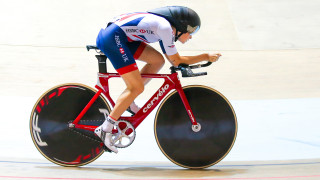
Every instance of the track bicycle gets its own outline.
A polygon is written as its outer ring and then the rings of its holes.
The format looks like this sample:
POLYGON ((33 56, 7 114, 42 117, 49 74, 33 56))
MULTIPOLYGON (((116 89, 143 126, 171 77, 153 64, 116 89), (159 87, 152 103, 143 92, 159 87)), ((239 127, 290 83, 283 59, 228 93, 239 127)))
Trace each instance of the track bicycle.
MULTIPOLYGON (((126 148, 132 144, 136 136, 136 129, 139 125, 152 111, 158 107, 154 122, 154 135, 159 148, 168 159, 179 166, 192 169, 207 168, 221 161, 230 151, 235 141, 237 132, 237 121, 235 112, 227 98, 215 89, 201 85, 193 85, 182 87, 177 71, 181 71, 182 77, 193 77, 206 75, 206 72, 194 73, 192 69, 210 66, 210 62, 205 64, 189 65, 182 64, 177 67, 171 66, 171 74, 142 74, 142 78, 159 78, 164 80, 162 85, 137 113, 131 116, 121 116, 112 131, 112 141, 117 148, 126 148)), ((76 83, 63 84, 51 88, 40 97, 33 108, 30 119, 30 133, 35 146, 42 155, 51 162, 63 166, 81 166, 92 162, 102 155, 105 151, 109 151, 100 139, 94 133, 95 128, 102 124, 115 104, 109 93, 109 79, 122 77, 117 73, 108 73, 106 63, 107 57, 95 46, 88 45, 87 50, 96 49, 99 70, 97 83, 95 89, 85 85, 76 83)))

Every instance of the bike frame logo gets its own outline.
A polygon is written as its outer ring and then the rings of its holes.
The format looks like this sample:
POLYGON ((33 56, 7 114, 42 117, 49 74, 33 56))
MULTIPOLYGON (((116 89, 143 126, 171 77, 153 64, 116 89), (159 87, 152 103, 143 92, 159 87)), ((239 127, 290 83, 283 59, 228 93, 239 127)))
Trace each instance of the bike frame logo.
POLYGON ((35 140, 39 147, 40 146, 48 146, 48 144, 46 142, 42 141, 40 136, 41 130, 38 126, 38 114, 36 113, 35 112, 33 116, 32 125, 33 135, 35 140))
POLYGON ((155 102, 159 100, 159 97, 163 96, 163 95, 166 91, 167 89, 168 91, 169 85, 170 84, 167 84, 165 85, 159 90, 157 94, 146 106, 143 110, 144 114, 145 113, 155 104, 155 102))

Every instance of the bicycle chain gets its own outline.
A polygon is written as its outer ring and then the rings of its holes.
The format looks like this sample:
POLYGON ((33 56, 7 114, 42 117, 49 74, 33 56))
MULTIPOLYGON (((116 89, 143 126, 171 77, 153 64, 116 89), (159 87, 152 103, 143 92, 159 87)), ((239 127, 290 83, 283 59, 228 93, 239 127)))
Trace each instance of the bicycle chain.
MULTIPOLYGON (((98 140, 93 138, 85 134, 75 130, 74 128, 68 128, 70 131, 75 133, 83 137, 87 138, 91 140, 99 143, 103 143, 100 138, 100 140, 98 140)), ((84 121, 82 122, 95 121, 105 121, 103 120, 81 120, 78 122, 84 121)), ((105 146, 104 144, 103 147, 104 145, 103 149, 104 149, 109 152, 111 151, 106 147, 105 146)), ((136 132, 134 128, 132 133, 134 133, 135 135, 136 132)), ((132 144, 134 140, 133 140, 127 147, 132 144)), ((121 121, 125 121, 131 124, 129 121, 123 120, 121 121)), ((116 147, 119 148, 127 148, 125 147, 116 147)))
POLYGON ((100 140, 95 139, 89 136, 79 132, 71 128, 69 128, 70 131, 75 133, 81 136, 89 139, 98 143, 102 143, 103 145, 102 147, 104 151, 109 152, 111 153, 112 151, 103 144, 104 143, 100 140))
POLYGON ((70 131, 76 133, 81 136, 89 139, 93 141, 101 143, 102 142, 100 139, 100 141, 91 137, 87 135, 77 131, 72 128, 69 128, 70 131))
MULTIPOLYGON (((100 141, 89 136, 85 134, 75 130, 74 128, 67 128, 72 132, 77 133, 79 135, 94 141, 97 142, 101 143, 102 142, 100 139, 100 141)), ((102 121, 102 123, 100 124, 102 124, 104 120, 81 120, 79 121, 79 125, 81 121, 83 122, 94 121, 102 121)))

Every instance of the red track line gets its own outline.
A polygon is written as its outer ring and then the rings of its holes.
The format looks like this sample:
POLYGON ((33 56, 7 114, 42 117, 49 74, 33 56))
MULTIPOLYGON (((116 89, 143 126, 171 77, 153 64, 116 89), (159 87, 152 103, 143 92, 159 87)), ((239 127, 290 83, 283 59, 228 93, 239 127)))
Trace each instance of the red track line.
MULTIPOLYGON (((272 177, 261 177, 243 178, 215 178, 197 179, 183 179, 186 180, 249 180, 268 179, 280 179, 299 178, 309 178, 320 177, 320 175, 308 175, 304 176, 290 176, 272 177)), ((0 176, 0 178, 9 178, 14 179, 12 178, 19 179, 41 179, 64 180, 142 180, 140 179, 105 179, 87 178, 64 178, 46 177, 31 177, 13 176, 0 176)), ((152 180, 169 180, 167 179, 149 179, 152 180)), ((182 180, 180 179, 168 179, 171 180, 182 180)))

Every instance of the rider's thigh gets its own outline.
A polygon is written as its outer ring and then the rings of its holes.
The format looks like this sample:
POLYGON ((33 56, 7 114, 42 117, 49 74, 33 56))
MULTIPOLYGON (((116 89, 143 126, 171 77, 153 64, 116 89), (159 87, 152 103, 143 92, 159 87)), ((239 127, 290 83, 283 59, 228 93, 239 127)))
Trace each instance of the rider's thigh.
POLYGON ((142 93, 144 90, 144 85, 143 80, 139 71, 140 70, 136 70, 129 72, 121 75, 121 76, 125 83, 127 87, 127 89, 133 93, 137 94, 137 95, 142 93))
POLYGON ((160 52, 159 52, 151 46, 150 45, 146 45, 146 46, 142 53, 139 57, 138 60, 140 60, 152 65, 157 65, 161 67, 164 65, 165 61, 165 60, 160 52))

